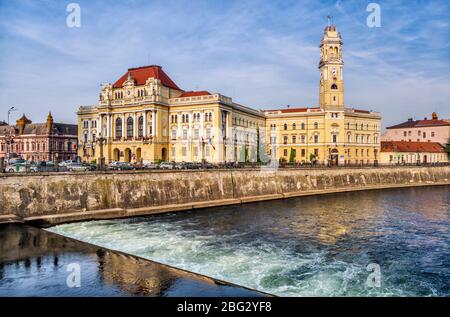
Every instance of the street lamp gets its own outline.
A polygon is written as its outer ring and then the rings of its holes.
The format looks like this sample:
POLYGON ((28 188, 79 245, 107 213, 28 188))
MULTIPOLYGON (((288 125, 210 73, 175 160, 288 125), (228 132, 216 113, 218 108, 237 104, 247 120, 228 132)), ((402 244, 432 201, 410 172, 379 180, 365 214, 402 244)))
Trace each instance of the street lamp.
POLYGON ((102 170, 104 166, 104 159, 105 161, 103 154, 103 144, 106 143, 107 139, 103 137, 102 136, 102 135, 100 131, 99 134, 96 140, 97 143, 99 143, 100 149, 100 153, 98 169, 102 170))
POLYGON ((10 123, 10 113, 14 111, 15 111, 19 110, 17 109, 13 106, 11 107, 10 108, 7 113, 7 122, 9 126, 10 123))

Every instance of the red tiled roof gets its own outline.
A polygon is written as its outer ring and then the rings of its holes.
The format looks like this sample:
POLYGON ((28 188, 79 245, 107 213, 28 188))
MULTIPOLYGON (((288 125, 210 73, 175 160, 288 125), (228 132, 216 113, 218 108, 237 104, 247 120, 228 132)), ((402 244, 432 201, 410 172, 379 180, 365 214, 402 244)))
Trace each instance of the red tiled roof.
POLYGON ((205 95, 210 95, 212 94, 207 91, 188 91, 181 94, 179 98, 186 97, 202 96, 205 95))
POLYGON ((305 112, 309 109, 321 109, 318 107, 310 108, 306 107, 304 108, 288 108, 282 109, 266 110, 263 111, 267 112, 273 112, 290 113, 301 112, 305 112))
POLYGON ((370 114, 370 111, 366 110, 354 109, 354 112, 357 113, 361 113, 370 114))
POLYGON ((134 68, 129 68, 128 71, 113 84, 113 88, 118 88, 122 87, 124 82, 128 79, 129 73, 131 76, 134 80, 136 85, 144 85, 148 78, 154 78, 159 79, 164 86, 179 90, 181 90, 170 78, 167 74, 163 71, 161 66, 152 65, 150 66, 146 66, 134 68))
POLYGON ((396 141, 381 141, 381 152, 411 152, 418 153, 416 152, 433 153, 444 153, 445 151, 443 147, 440 143, 434 142, 418 142, 396 141))
POLYGON ((386 129, 407 128, 419 127, 436 126, 450 126, 450 122, 449 122, 445 120, 435 119, 429 120, 431 119, 425 120, 415 120, 409 119, 409 120, 399 124, 392 126, 386 128, 386 129))

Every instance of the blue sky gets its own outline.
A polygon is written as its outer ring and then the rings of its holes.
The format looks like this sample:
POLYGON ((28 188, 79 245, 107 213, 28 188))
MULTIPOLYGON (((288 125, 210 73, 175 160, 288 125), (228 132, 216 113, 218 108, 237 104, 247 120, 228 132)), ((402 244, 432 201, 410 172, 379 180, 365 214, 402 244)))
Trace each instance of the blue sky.
POLYGON ((66 5, 73 1, 25 0, 0 0, 0 120, 5 119, 9 105, 21 109, 10 117, 13 121, 24 112, 35 122, 44 120, 50 109, 56 121, 76 122, 75 112, 79 105, 97 104, 100 83, 113 82, 123 74, 127 68, 152 64, 159 64, 179 86, 186 90, 208 90, 232 97, 234 101, 259 109, 279 108, 289 104, 293 107, 317 106, 319 73, 317 68, 319 56, 318 44, 323 33, 327 15, 331 14, 343 37, 345 70, 346 106, 381 111, 384 127, 410 118, 430 117, 432 111, 450 119, 450 4, 448 0, 436 1, 377 1, 381 7, 381 28, 368 28, 366 7, 371 1, 243 1, 180 1, 118 1, 74 1, 81 5, 81 28, 67 28, 66 23, 66 5))

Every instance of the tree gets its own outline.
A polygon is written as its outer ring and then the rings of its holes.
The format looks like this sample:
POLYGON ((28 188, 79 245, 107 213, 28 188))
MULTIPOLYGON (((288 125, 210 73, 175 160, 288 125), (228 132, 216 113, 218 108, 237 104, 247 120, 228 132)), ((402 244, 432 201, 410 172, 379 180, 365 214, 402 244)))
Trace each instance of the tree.
POLYGON ((292 148, 291 147, 290 154, 289 163, 294 163, 295 158, 295 154, 296 154, 294 149, 292 148))
POLYGON ((445 150, 447 153, 450 159, 450 139, 449 139, 447 144, 446 145, 445 150))

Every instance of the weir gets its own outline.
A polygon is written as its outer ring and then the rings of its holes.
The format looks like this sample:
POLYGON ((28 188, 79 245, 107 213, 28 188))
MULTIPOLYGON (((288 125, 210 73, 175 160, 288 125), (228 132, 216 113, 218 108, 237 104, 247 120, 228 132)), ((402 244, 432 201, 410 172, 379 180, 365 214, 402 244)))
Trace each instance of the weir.
POLYGON ((148 215, 251 202, 330 193, 364 190, 416 186, 439 185, 450 184, 450 166, 438 167, 402 167, 339 169, 286 169, 272 170, 248 169, 226 170, 184 171, 149 171, 70 173, 21 175, 0 175, 0 222, 17 222, 32 223, 43 226, 50 226, 59 223, 97 219, 108 219, 148 215))

